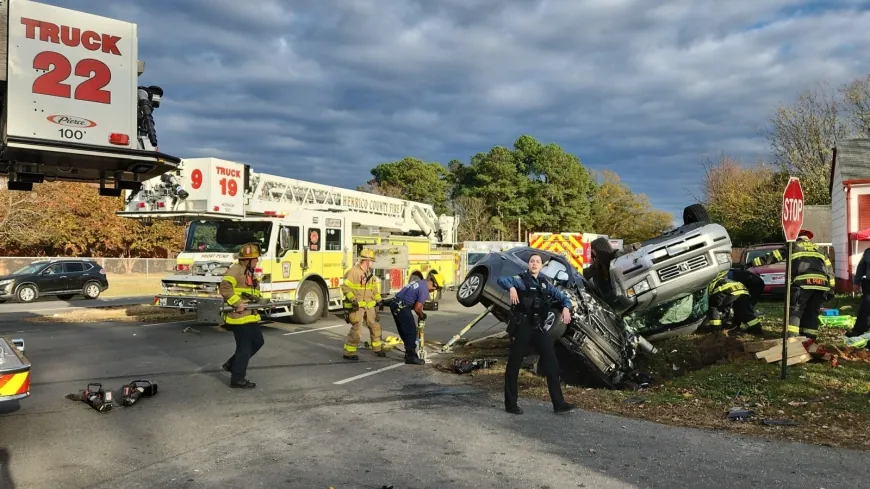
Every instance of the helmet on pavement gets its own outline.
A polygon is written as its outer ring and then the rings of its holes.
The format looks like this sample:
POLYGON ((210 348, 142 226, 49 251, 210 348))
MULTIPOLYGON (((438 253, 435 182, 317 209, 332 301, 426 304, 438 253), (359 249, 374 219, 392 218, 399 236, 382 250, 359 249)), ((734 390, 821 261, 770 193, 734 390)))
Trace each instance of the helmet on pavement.
POLYGON ((359 260, 374 260, 375 258, 375 254, 373 250, 366 248, 365 248, 360 251, 359 256, 359 260))
POLYGON ((252 259, 260 257, 260 244, 256 242, 252 242, 244 244, 241 247, 237 258, 241 260, 246 259, 252 259))

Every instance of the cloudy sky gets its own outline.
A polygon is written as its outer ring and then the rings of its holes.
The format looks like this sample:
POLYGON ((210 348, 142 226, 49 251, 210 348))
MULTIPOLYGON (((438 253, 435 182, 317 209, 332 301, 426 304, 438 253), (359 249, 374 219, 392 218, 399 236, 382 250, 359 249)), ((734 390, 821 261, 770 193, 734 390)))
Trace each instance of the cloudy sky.
POLYGON ((476 152, 511 143, 523 133, 561 145, 593 169, 611 168, 636 192, 647 194, 656 207, 679 214, 697 190, 701 157, 724 152, 751 159, 768 154, 766 143, 758 134, 777 103, 792 101, 797 93, 825 79, 834 87, 870 73, 870 0, 718 0, 318 0, 42 0, 48 3, 138 23, 140 56, 147 64, 141 82, 165 88, 165 104, 155 113, 161 149, 182 157, 215 156, 252 164, 258 170, 351 188, 366 181, 373 165, 410 156, 445 164, 453 158, 466 161, 476 152))

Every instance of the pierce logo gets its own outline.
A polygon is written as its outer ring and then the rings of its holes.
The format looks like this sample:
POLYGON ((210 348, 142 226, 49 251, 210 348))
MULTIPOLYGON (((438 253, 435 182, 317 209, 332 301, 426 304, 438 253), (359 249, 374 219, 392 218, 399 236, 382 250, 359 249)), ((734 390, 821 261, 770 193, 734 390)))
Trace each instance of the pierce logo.
POLYGON ((79 128, 86 128, 95 127, 97 123, 88 119, 73 116, 61 115, 51 115, 46 118, 51 122, 60 125, 79 128))

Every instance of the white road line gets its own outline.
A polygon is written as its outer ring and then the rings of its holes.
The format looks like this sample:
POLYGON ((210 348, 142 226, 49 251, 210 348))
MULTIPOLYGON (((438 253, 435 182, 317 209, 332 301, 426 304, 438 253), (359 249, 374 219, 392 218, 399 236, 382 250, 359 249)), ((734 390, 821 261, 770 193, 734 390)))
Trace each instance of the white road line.
MULTIPOLYGON (((407 365, 402 360, 402 363, 398 363, 373 371, 369 372, 345 379, 338 381, 334 382, 334 385, 340 385, 364 378, 370 376, 389 370, 407 365)), ((426 357, 427 359, 438 355, 438 352, 431 353, 427 353, 426 357)))
POLYGON ((195 320, 180 320, 182 321, 177 321, 158 323, 147 324, 143 324, 144 327, 157 326, 174 324, 178 324, 192 322, 195 320))
POLYGON ((344 326, 350 327, 350 325, 344 324, 338 324, 334 325, 317 328, 301 331, 297 331, 283 334, 286 335, 293 335, 312 332, 317 331, 336 328, 344 326))

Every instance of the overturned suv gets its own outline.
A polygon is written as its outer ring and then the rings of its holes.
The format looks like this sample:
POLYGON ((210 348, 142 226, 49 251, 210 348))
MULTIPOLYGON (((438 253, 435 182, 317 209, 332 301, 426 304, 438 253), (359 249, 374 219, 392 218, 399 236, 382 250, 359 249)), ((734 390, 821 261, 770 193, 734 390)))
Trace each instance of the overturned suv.
POLYGON ((587 384, 602 384, 613 389, 637 380, 635 357, 639 350, 655 353, 655 348, 624 317, 660 310, 670 304, 703 291, 719 272, 730 268, 731 240, 724 227, 710 223, 702 206, 694 205, 685 209, 683 226, 648 241, 627 246, 621 250, 613 250, 606 240, 597 240, 594 252, 596 260, 593 266, 598 273, 579 274, 563 256, 536 248, 520 247, 487 255, 471 269, 457 290, 457 299, 465 308, 483 304, 498 319, 507 323, 510 315, 509 293, 496 284, 498 276, 515 275, 526 269, 528 260, 532 253, 540 254, 545 262, 541 273, 571 297, 574 313, 570 324, 563 324, 558 313, 558 305, 554 305, 545 323, 549 335, 557 345, 560 366, 566 377, 573 377, 587 384))

